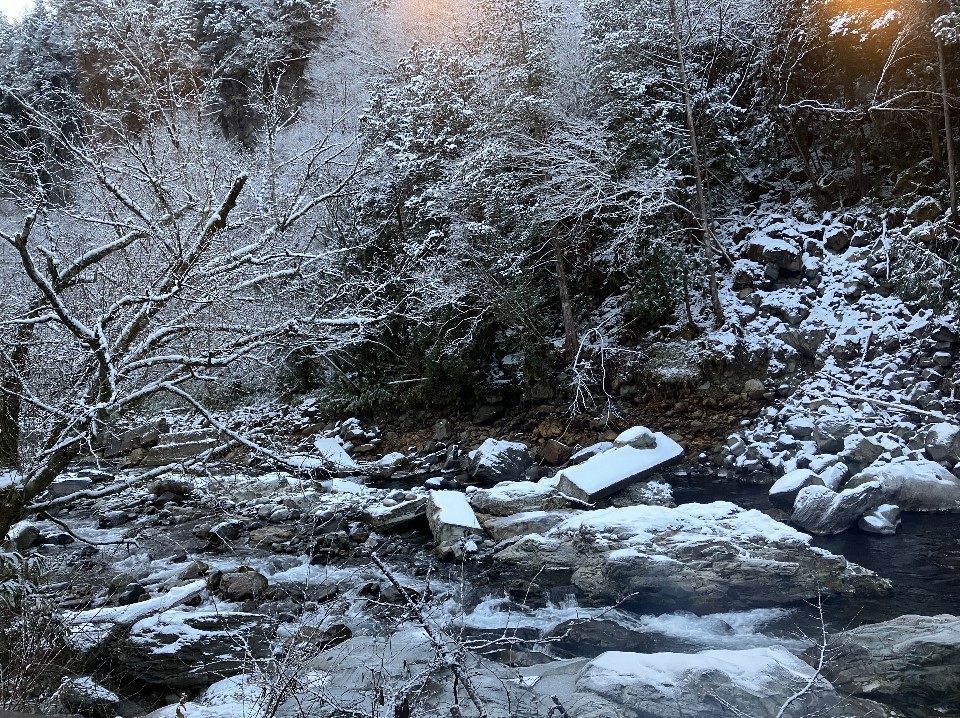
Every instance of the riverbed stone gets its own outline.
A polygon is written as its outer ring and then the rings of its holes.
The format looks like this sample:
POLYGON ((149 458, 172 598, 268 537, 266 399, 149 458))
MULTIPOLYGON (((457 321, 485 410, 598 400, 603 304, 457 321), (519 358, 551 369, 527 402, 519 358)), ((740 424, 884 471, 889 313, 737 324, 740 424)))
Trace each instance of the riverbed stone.
POLYGON ((789 513, 793 510, 795 499, 801 490, 809 486, 824 486, 823 480, 814 472, 808 469, 797 469, 786 474, 773 484, 769 490, 769 498, 772 505, 789 513))
POLYGON ((872 466, 852 477, 847 483, 847 487, 854 487, 879 480, 886 502, 898 505, 904 511, 960 511, 960 479, 941 465, 931 461, 921 459, 917 460, 896 461, 886 464, 872 466))
POLYGON ((528 449, 525 444, 488 438, 476 449, 469 453, 468 475, 473 479, 490 482, 495 484, 503 481, 519 481, 523 479, 527 468, 531 466, 533 462, 528 449))
MULTIPOLYGON (((889 621, 863 626, 831 635, 828 644, 828 658, 823 675, 841 691, 906 707, 941 705, 948 707, 948 715, 960 708, 960 618, 952 615, 925 616, 905 615, 889 621)), ((806 659, 814 660, 812 653, 808 652, 806 659)))
POLYGON ((795 499, 791 521, 811 533, 819 535, 828 535, 840 533, 854 526, 864 513, 871 511, 884 501, 884 493, 879 481, 873 481, 837 493, 824 486, 809 486, 800 490, 795 499))
POLYGON ((466 496, 461 492, 449 490, 429 491, 426 507, 426 513, 429 526, 437 544, 448 544, 474 534, 482 534, 482 529, 466 496))
POLYGON ((821 452, 833 454, 841 452, 844 448, 844 439, 856 432, 856 423, 852 417, 844 415, 827 415, 816 420, 812 436, 821 452))
POLYGON ((708 504, 685 504, 673 509, 649 505, 579 512, 546 533, 519 538, 495 552, 494 561, 507 573, 528 579, 535 574, 540 585, 575 586, 586 602, 601 602, 634 595, 645 604, 667 605, 699 612, 714 612, 777 605, 816 597, 821 589, 829 593, 883 592, 889 589, 889 582, 839 556, 810 547, 810 537, 755 510, 746 510, 725 501, 708 504))
POLYGON ((224 677, 239 674, 249 669, 252 661, 267 658, 271 651, 270 619, 260 615, 240 612, 171 610, 142 620, 133 625, 120 653, 124 670, 131 678, 179 692, 204 687, 224 677))
POLYGON ((883 504, 872 511, 865 513, 861 518, 858 523, 859 528, 864 532, 885 535, 893 535, 901 523, 900 510, 898 506, 891 504, 883 504))
POLYGON ((569 503, 555 487, 531 481, 519 481, 515 482, 502 482, 491 488, 472 491, 468 494, 469 503, 476 512, 501 517, 528 511, 547 511, 567 508, 569 503))
POLYGON ((854 699, 845 699, 809 666, 781 646, 735 650, 710 650, 697 653, 632 653, 613 651, 602 654, 582 667, 573 684, 574 693, 563 702, 571 718, 713 718, 727 713, 755 718, 805 718, 814 715, 836 718, 862 718, 887 715, 875 703, 854 699), (802 696, 793 696, 805 687, 802 696), (735 706, 735 712, 724 706, 735 706))
POLYGON ((954 463, 960 461, 960 426, 952 423, 942 422, 930 426, 927 430, 924 441, 926 455, 933 461, 947 461, 954 463))
POLYGON ((256 571, 250 569, 224 573, 220 581, 219 590, 228 600, 240 602, 250 599, 262 598, 268 587, 269 581, 264 575, 256 571))
POLYGON ((549 531, 569 517, 570 512, 552 511, 527 511, 508 516, 494 518, 484 522, 483 527, 493 540, 498 542, 519 536, 544 533, 549 531))

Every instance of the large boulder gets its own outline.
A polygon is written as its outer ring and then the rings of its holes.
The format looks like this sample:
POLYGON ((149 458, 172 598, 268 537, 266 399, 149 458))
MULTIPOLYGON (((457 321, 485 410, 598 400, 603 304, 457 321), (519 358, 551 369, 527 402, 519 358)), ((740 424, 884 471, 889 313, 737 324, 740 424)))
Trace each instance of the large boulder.
POLYGON ((520 538, 503 546, 493 557, 503 570, 528 578, 536 574, 539 585, 575 586, 587 602, 604 602, 632 595, 646 604, 668 605, 700 612, 714 612, 778 605, 816 597, 821 588, 829 593, 883 592, 890 588, 889 582, 843 558, 810 546, 811 537, 785 525, 756 510, 746 510, 726 501, 709 504, 686 504, 678 507, 638 506, 581 512, 570 517, 549 531, 520 538))
POLYGON ((746 249, 746 256, 749 260, 765 264, 773 264, 781 270, 799 272, 802 267, 802 252, 796 245, 783 239, 775 238, 759 232, 755 232, 748 238, 746 249))
POLYGON ((803 718, 814 715, 836 718, 849 718, 884 715, 873 702, 842 698, 832 686, 809 666, 781 646, 740 650, 710 650, 697 653, 630 653, 615 651, 604 653, 582 667, 573 685, 574 691, 564 702, 571 718, 712 718, 726 714, 764 718, 803 718))
POLYGON ((960 511, 960 480, 949 471, 935 462, 924 460, 898 461, 883 465, 870 467, 852 477, 847 483, 847 487, 854 487, 876 481, 880 483, 886 502, 895 504, 905 511, 960 511))
POLYGON ((429 492, 426 507, 426 513, 429 526, 435 540, 439 544, 447 544, 470 535, 484 533, 473 510, 464 493, 447 490, 435 490, 429 492))
POLYGON ((800 490, 795 499, 791 521, 811 533, 819 535, 828 535, 840 533, 854 526, 862 515, 878 507, 884 500, 884 493, 879 481, 874 481, 837 493, 824 486, 809 486, 800 490))
POLYGON ((828 657, 823 675, 840 690, 906 707, 944 705, 948 708, 944 715, 957 715, 960 708, 960 618, 950 615, 929 616, 905 615, 892 620, 841 632, 830 637, 828 657))
POLYGON ((479 447, 468 454, 469 463, 468 468, 468 475, 475 479, 492 483, 497 483, 505 481, 519 481, 523 479, 526 471, 533 463, 528 447, 521 443, 505 441, 488 438, 479 447))
POLYGON ((792 512, 796 498, 800 491, 809 486, 824 486, 823 481, 817 474, 808 469, 797 469, 786 474, 773 484, 769 490, 769 498, 772 505, 786 512, 792 512))
POLYGON ((927 456, 934 461, 948 461, 952 463, 960 461, 960 426, 950 423, 938 423, 929 427, 925 437, 925 448, 927 456))
POLYGON ((819 450, 824 453, 840 453, 844 448, 844 439, 856 433, 857 427, 854 418, 846 415, 832 414, 817 419, 814 426, 813 439, 816 443, 819 450))
POLYGON ((496 516, 508 516, 527 511, 545 511, 568 508, 568 502, 556 489, 548 485, 526 481, 518 482, 502 482, 489 489, 479 489, 468 494, 469 502, 476 512, 496 516))
POLYGON ((256 614, 215 611, 189 611, 171 610, 142 620, 133 625, 121 652, 123 670, 133 679, 179 692, 207 686, 222 678, 250 670, 251 662, 270 657, 272 637, 269 618, 256 614))
POLYGON ((650 432, 642 427, 635 427, 620 435, 614 443, 614 448, 591 457, 582 463, 563 470, 557 476, 558 480, 557 489, 563 494, 585 503, 590 503, 615 493, 653 474, 677 463, 682 459, 684 451, 681 446, 664 434, 650 432))
POLYGON ((484 522, 483 527, 494 541, 502 541, 519 536, 533 534, 546 533, 570 516, 569 512, 549 511, 528 511, 504 517, 498 517, 484 522))

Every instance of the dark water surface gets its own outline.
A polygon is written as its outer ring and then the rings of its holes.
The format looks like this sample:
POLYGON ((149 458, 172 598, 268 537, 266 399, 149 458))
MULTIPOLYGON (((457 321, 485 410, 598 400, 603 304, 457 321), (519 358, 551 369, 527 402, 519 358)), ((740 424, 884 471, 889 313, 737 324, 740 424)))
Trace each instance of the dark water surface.
MULTIPOLYGON (((893 537, 869 534, 854 528, 835 536, 815 537, 812 543, 872 570, 893 582, 894 588, 890 593, 879 597, 834 598, 824 605, 828 623, 833 629, 887 620, 905 614, 960 614, 960 513, 903 513, 901 526, 893 537)), ((729 478, 718 478, 714 475, 688 475, 668 477, 678 503, 730 501, 746 508, 770 510, 766 488, 740 484, 729 478)))

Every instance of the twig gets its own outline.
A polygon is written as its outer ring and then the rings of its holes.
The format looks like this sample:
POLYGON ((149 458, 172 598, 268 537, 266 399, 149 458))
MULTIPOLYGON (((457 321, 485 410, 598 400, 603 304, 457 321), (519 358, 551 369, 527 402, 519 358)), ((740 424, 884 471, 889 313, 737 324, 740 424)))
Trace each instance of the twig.
MULTIPOLYGON (((386 577, 403 598, 419 624, 424 630, 434 647, 445 663, 453 672, 455 680, 463 685, 478 712, 479 718, 489 718, 485 708, 471 680, 464 670, 460 660, 447 646, 427 620, 420 606, 416 604, 391 571, 377 554, 373 553, 370 558, 386 577)), ((455 716, 460 711, 455 705, 451 710, 451 715, 455 716)))

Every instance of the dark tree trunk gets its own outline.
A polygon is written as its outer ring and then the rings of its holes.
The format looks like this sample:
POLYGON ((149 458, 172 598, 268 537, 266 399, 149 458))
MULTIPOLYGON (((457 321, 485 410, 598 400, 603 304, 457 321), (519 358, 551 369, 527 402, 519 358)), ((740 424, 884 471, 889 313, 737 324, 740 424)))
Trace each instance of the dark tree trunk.
POLYGON ((568 282, 560 239, 555 230, 552 236, 552 241, 555 258, 556 271, 564 330, 564 355, 567 361, 572 361, 576 354, 579 342, 571 302, 568 282))

